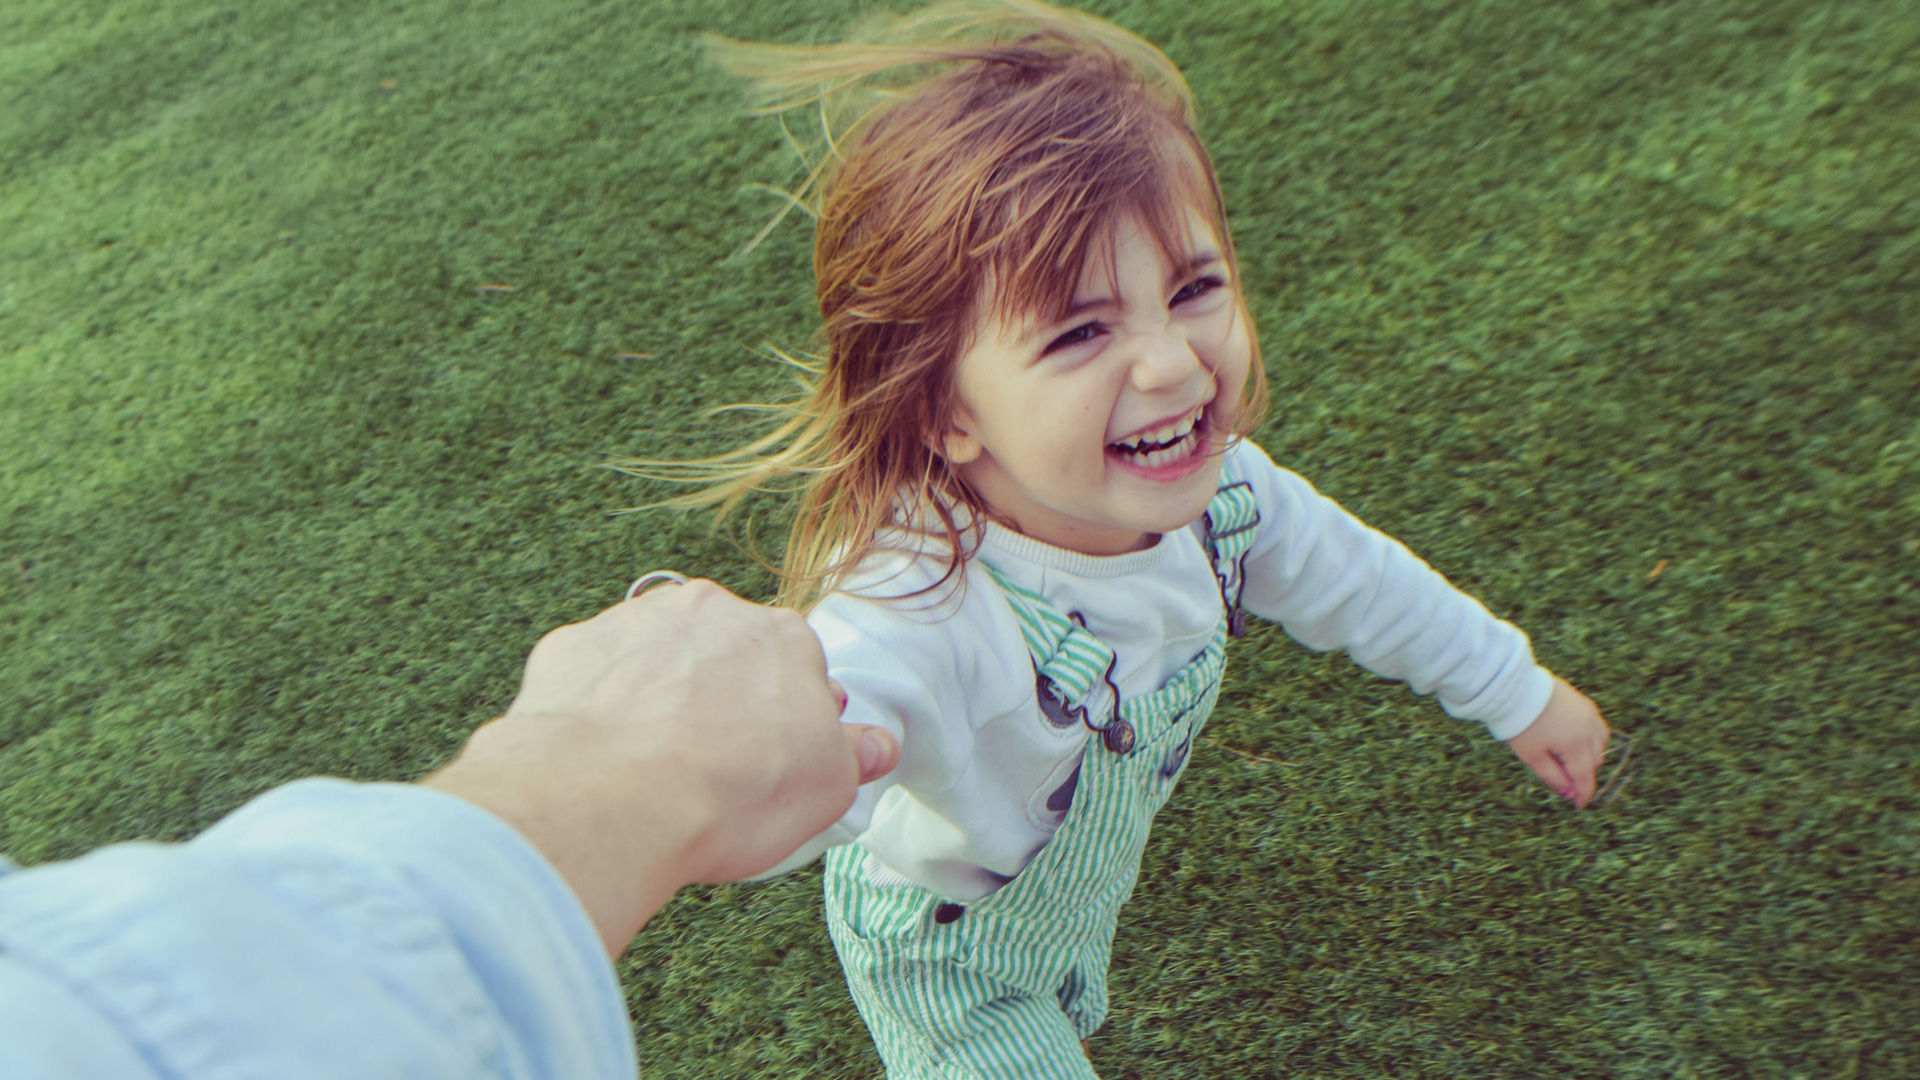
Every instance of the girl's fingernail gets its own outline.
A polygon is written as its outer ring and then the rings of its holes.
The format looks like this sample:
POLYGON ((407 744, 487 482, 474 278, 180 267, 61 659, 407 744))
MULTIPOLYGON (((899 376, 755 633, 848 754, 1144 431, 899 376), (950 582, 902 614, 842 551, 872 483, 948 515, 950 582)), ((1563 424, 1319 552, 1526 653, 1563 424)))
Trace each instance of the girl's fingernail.
POLYGON ((1570 799, 1574 798, 1574 791, 1571 789, 1565 789, 1560 792, 1561 796, 1570 799))

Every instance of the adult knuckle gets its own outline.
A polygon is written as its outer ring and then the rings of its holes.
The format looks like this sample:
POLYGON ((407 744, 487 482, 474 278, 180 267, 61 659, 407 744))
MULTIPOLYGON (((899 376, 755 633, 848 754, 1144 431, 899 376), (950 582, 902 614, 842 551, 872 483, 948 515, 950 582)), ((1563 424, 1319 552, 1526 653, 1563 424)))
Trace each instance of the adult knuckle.
POLYGON ((563 649, 586 632, 581 623, 569 623, 553 629, 544 634, 535 645, 534 651, 552 652, 563 649))
POLYGON ((706 579, 694 579, 682 587, 688 600, 698 609, 707 612, 719 612, 743 602, 729 590, 717 583, 706 579))

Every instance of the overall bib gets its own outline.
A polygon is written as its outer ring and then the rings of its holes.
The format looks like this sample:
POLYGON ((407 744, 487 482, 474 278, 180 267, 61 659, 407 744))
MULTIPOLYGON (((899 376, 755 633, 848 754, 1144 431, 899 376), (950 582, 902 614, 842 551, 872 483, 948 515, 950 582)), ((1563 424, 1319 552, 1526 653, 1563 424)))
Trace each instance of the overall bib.
POLYGON ((1157 690, 1118 703, 1106 718, 1089 717, 1088 704, 1112 670, 1113 652, 1078 622, 987 566, 1017 615, 1033 664, 1045 723, 1075 717, 1091 728, 1070 805, 1058 830, 1012 881, 984 898, 961 904, 917 886, 874 884, 866 871, 867 854, 855 844, 829 850, 824 870, 828 928, 854 999, 893 1080, 1012 1078, 1096 1078, 1079 1044, 1105 1019, 1108 1003, 1106 978, 1119 911, 1134 887, 1152 817, 1169 798, 1219 693, 1226 638, 1242 629, 1238 605, 1242 564, 1258 518, 1248 484, 1225 484, 1208 505, 1205 536, 1226 610, 1208 644, 1157 690))

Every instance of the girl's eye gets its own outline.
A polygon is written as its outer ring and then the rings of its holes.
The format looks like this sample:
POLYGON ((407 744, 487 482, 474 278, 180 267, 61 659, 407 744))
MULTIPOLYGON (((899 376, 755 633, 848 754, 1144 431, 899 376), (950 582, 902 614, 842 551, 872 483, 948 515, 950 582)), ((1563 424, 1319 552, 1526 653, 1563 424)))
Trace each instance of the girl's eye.
POLYGON ((1197 299, 1223 287, 1225 283, 1222 278, 1212 275, 1204 275, 1189 283, 1176 292, 1169 303, 1170 307, 1197 299))
POLYGON ((1058 350, 1087 342, 1099 335, 1104 329, 1099 322, 1090 322, 1076 327, 1057 337, 1047 344, 1042 351, 1042 356, 1058 350))

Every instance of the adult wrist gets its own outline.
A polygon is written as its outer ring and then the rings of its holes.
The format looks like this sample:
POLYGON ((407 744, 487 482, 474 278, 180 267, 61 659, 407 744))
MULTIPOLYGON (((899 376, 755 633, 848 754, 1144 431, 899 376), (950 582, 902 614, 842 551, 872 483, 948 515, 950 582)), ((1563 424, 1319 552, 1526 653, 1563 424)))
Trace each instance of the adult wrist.
POLYGON ((594 922, 610 954, 617 955, 648 918, 691 878, 691 857, 706 821, 674 795, 674 787, 692 772, 690 764, 663 747, 632 756, 609 752, 602 741, 574 729, 566 718, 541 718, 525 729, 530 718, 520 717, 482 727, 454 761, 420 783, 465 800, 503 822, 539 851, 567 884, 594 922))

